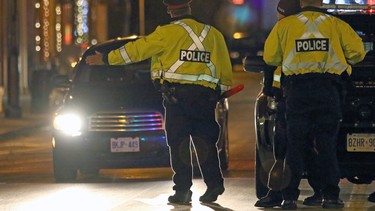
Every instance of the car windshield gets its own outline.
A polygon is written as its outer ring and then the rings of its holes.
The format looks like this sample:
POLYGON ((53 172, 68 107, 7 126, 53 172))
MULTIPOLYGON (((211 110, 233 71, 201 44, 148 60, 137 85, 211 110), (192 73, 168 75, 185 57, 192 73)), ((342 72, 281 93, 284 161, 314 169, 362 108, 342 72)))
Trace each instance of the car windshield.
POLYGON ((345 5, 352 6, 354 7, 360 5, 375 5, 375 1, 373 0, 323 0, 323 4, 326 5, 340 5, 338 6, 345 5))
POLYGON ((91 83, 98 84, 102 83, 109 84, 115 84, 122 83, 120 84, 133 83, 135 82, 138 83, 141 81, 150 81, 150 59, 142 62, 128 65, 88 65, 84 64, 80 67, 78 72, 76 73, 75 82, 82 83, 91 83))
POLYGON ((323 0, 323 7, 328 12, 338 17, 348 23, 357 33, 361 37, 363 41, 366 52, 370 52, 374 53, 375 31, 375 0, 323 0))

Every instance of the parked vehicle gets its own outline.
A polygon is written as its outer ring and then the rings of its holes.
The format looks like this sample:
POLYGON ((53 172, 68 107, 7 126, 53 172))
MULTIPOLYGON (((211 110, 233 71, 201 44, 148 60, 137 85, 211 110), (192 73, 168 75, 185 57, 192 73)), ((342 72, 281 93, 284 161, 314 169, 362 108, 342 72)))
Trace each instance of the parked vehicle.
MULTIPOLYGON (((352 73, 346 84, 347 94, 342 106, 343 116, 337 138, 337 155, 341 174, 341 178, 345 178, 349 181, 356 184, 368 184, 375 180, 375 53, 374 49, 375 35, 375 15, 374 13, 375 5, 359 4, 352 5, 326 4, 324 6, 328 12, 342 19, 351 25, 362 38, 367 53, 364 61, 354 65, 352 73)), ((271 96, 267 96, 261 91, 257 97, 255 106, 256 152, 256 193, 258 198, 265 196, 268 190, 267 185, 268 173, 274 161, 273 152, 274 133, 276 106, 275 99, 271 96)), ((262 56, 252 56, 246 58, 244 65, 245 71, 260 72, 264 71, 267 67, 263 61, 262 56)))
MULTIPOLYGON (((138 38, 134 36, 116 39, 91 47, 84 52, 78 64, 74 67, 73 74, 70 80, 65 76, 54 76, 55 88, 66 90, 61 105, 55 112, 53 120, 53 137, 52 141, 53 153, 54 175, 56 182, 74 181, 79 173, 98 173, 100 169, 166 167, 170 166, 169 152, 164 129, 164 111, 161 93, 155 89, 150 76, 150 60, 128 65, 118 65, 112 66, 108 65, 90 66, 85 63, 85 58, 97 51, 106 53, 138 38)), ((222 168, 227 170, 228 164, 228 129, 227 125, 228 113, 228 102, 226 98, 217 103, 217 119, 222 128, 218 145, 222 168)))
POLYGON ((252 32, 251 36, 247 35, 240 36, 236 38, 227 39, 227 45, 231 62, 234 67, 235 70, 241 70, 241 72, 243 68, 242 65, 242 59, 247 56, 253 56, 258 54, 257 50, 258 50, 262 47, 262 43, 257 40, 261 39, 265 39, 265 37, 260 35, 254 35, 252 32))

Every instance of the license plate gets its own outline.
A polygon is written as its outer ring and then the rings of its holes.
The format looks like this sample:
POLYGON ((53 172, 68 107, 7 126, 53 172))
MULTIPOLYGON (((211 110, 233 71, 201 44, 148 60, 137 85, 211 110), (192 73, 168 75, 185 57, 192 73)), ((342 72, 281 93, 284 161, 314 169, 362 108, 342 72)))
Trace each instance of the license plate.
POLYGON ((110 140, 111 148, 111 152, 139 152, 140 150, 140 146, 139 137, 131 138, 133 137, 120 137, 118 138, 111 138, 110 140))
POLYGON ((366 134, 354 133, 352 134, 347 134, 347 151, 350 152, 375 152, 375 134, 366 134))

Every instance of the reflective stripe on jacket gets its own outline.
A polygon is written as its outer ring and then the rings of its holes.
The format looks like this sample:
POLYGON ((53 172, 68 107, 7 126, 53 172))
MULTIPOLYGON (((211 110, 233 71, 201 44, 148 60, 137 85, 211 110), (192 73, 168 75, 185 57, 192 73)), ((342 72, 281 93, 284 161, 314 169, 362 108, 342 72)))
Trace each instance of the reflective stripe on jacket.
POLYGON ((223 36, 218 30, 211 26, 199 22, 190 17, 174 21, 170 24, 159 26, 149 35, 145 37, 129 43, 118 49, 110 52, 108 55, 108 60, 109 64, 125 64, 137 62, 152 57, 151 64, 151 75, 152 79, 162 79, 172 83, 193 84, 201 85, 215 89, 219 85, 222 91, 229 90, 232 84, 232 68, 226 44, 223 36))
POLYGON ((275 66, 282 66, 282 70, 285 75, 295 75, 309 73, 330 73, 339 75, 345 71, 351 74, 351 66, 348 64, 354 64, 362 61, 365 56, 364 46, 361 39, 353 29, 345 22, 333 16, 323 13, 319 8, 306 8, 301 13, 284 18, 276 23, 268 37, 265 44, 263 59, 267 64, 275 66))
POLYGON ((280 66, 279 66, 274 70, 273 81, 272 86, 276 88, 281 88, 281 78, 282 70, 280 66))

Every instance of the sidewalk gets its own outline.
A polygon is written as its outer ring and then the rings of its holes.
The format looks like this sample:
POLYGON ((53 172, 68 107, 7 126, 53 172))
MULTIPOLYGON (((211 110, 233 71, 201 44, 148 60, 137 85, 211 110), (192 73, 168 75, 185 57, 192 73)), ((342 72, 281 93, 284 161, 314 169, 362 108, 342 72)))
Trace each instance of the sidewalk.
POLYGON ((6 99, 3 103, 3 110, 0 114, 0 141, 3 140, 27 133, 46 125, 49 124, 51 114, 47 112, 43 113, 37 113, 31 112, 30 105, 31 98, 28 96, 20 96, 20 104, 22 111, 22 118, 8 118, 4 116, 4 111, 6 107, 6 99))

